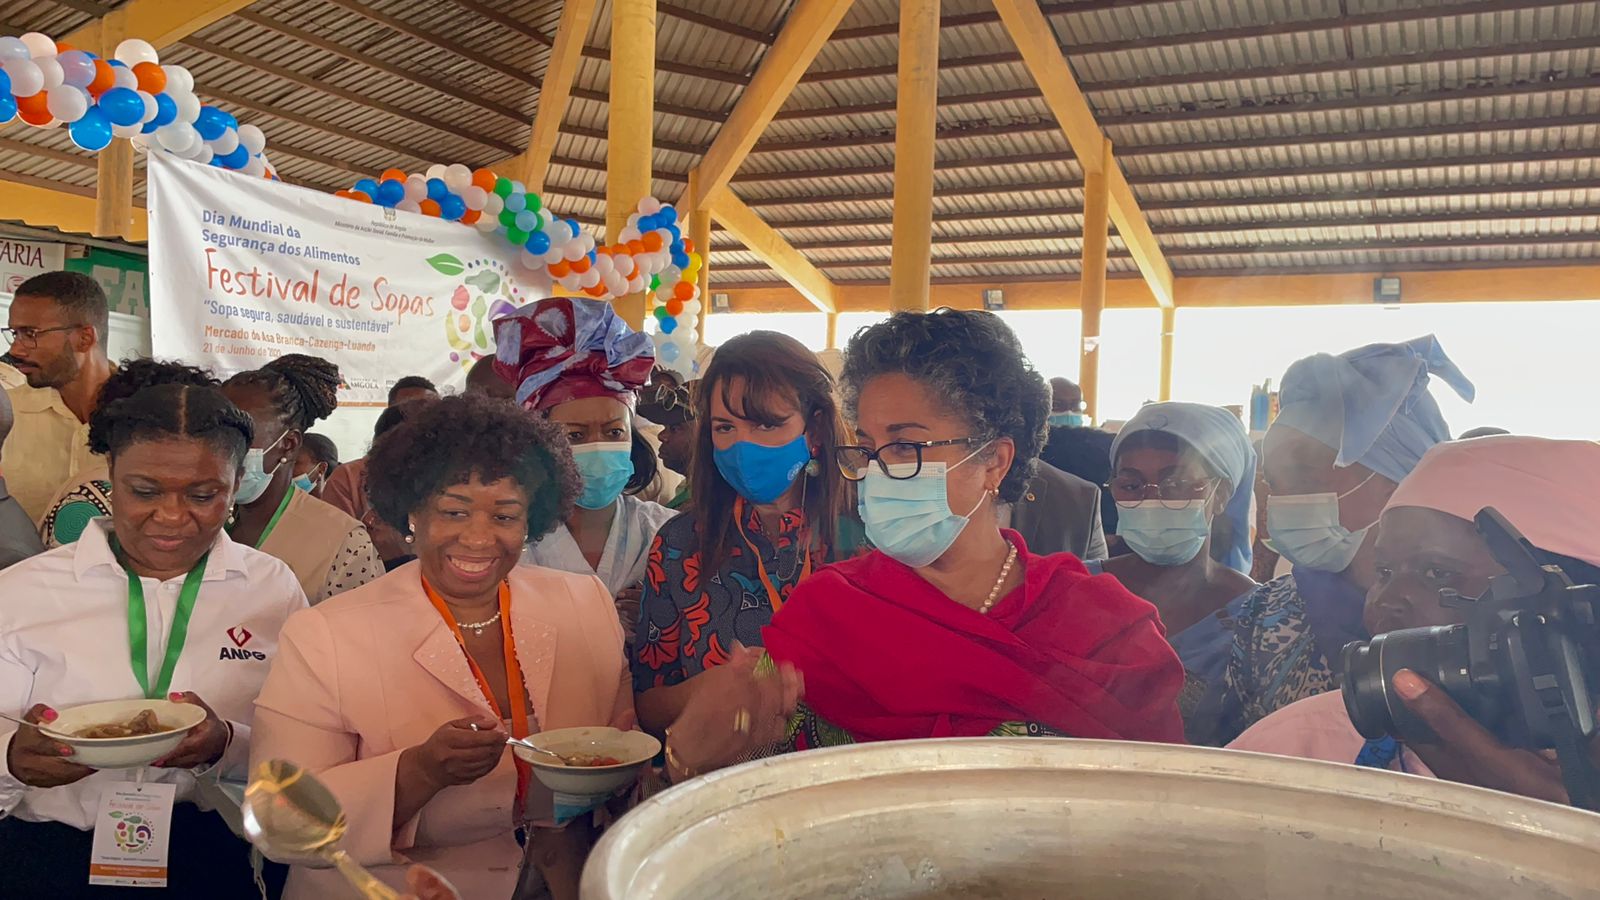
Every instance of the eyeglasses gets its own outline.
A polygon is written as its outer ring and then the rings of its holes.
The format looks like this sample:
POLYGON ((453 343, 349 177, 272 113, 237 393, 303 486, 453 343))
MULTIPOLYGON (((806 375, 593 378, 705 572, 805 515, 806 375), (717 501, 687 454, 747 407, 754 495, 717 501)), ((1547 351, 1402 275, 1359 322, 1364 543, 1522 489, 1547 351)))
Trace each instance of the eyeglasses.
POLYGON ((691 396, 687 388, 679 387, 664 383, 657 386, 654 393, 653 402, 666 412, 679 408, 689 409, 691 405, 691 396))
POLYGON ((1131 509, 1148 498, 1152 488, 1165 508, 1177 510, 1196 500, 1207 499, 1214 487, 1221 480, 1213 478, 1189 479, 1172 476, 1152 484, 1139 477, 1118 477, 1113 479, 1106 486, 1119 506, 1131 509))
POLYGON ((923 453, 926 449, 950 446, 970 446, 984 442, 978 438, 967 438, 921 442, 899 441, 886 444, 874 450, 863 446, 843 446, 836 448, 836 459, 844 477, 852 481, 862 481, 866 476, 869 464, 875 461, 886 476, 896 480, 908 480, 919 475, 923 465, 923 453), (890 467, 912 465, 910 470, 891 471, 890 467))
POLYGON ((39 337, 45 334, 70 331, 85 327, 79 324, 47 328, 34 328, 30 327, 14 328, 0 328, 0 333, 10 345, 21 344, 28 347, 37 347, 39 337))

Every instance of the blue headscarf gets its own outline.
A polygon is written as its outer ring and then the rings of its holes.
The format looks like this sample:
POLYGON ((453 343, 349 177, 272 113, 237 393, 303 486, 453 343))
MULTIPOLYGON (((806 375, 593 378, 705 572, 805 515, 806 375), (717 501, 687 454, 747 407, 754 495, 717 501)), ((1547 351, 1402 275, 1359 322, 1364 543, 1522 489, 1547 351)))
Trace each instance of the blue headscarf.
POLYGON ((1304 433, 1337 451, 1336 466, 1359 464, 1398 484, 1434 445, 1452 439, 1450 430, 1428 388, 1431 374, 1437 376, 1470 403, 1475 398, 1475 388, 1446 355, 1432 334, 1403 343, 1370 345, 1335 356, 1321 353, 1295 362, 1284 376, 1280 391, 1280 411, 1274 424, 1282 424, 1304 433))
POLYGON ((1221 560, 1229 567, 1246 574, 1251 571, 1252 555, 1250 510, 1256 471, 1256 455, 1242 423, 1238 417, 1218 407, 1192 403, 1165 402, 1146 405, 1122 427, 1111 448, 1113 470, 1122 442, 1139 432, 1155 430, 1171 434, 1198 453, 1208 468, 1231 483, 1232 493, 1224 514, 1232 524, 1232 544, 1222 549, 1221 560))

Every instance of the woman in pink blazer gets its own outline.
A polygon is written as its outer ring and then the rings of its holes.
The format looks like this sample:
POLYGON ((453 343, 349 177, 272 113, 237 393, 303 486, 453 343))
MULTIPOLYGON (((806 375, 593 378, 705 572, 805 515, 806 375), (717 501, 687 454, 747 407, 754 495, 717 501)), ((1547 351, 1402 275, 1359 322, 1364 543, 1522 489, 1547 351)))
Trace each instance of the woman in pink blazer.
MULTIPOLYGON (((369 457, 369 489, 376 509, 405 535, 418 560, 290 619, 257 709, 252 763, 280 757, 308 767, 330 786, 350 818, 344 848, 392 886, 403 889, 406 864, 426 863, 454 883, 464 898, 509 898, 517 884, 522 853, 515 836, 520 822, 551 823, 552 797, 505 748, 506 736, 576 726, 635 727, 622 635, 612 599, 598 579, 517 564, 523 545, 556 526, 570 509, 580 482, 563 438, 552 426, 503 401, 462 397, 444 399, 378 441, 369 457)), ((529 836, 555 898, 574 897, 587 843, 578 830, 532 827, 529 836)), ((334 871, 295 866, 285 898, 319 898, 347 891, 334 871)))

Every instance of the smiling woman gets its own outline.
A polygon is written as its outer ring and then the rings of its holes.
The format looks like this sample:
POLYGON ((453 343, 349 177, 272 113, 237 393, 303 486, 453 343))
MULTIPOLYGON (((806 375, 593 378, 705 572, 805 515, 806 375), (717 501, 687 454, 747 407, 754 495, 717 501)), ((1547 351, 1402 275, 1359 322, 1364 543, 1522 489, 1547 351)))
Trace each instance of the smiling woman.
MULTIPOLYGON (((403 533, 418 560, 297 616, 286 626, 282 664, 275 666, 260 699, 256 759, 292 758, 324 779, 351 815, 345 848, 395 888, 404 888, 403 857, 435 867, 469 896, 509 896, 522 854, 514 833, 520 824, 554 825, 553 796, 527 777, 505 750, 505 738, 565 727, 634 724, 621 632, 610 594, 597 578, 518 564, 526 540, 548 534, 571 509, 581 485, 566 440, 555 425, 506 401, 466 395, 439 400, 378 439, 368 458, 368 492, 377 512, 403 533)), ((557 898, 575 896, 587 835, 582 827, 531 829, 530 846, 557 898)), ((338 874, 296 867, 286 897, 323 897, 337 893, 338 874)))
MULTIPOLYGON (((90 422, 90 448, 107 456, 115 498, 110 520, 91 520, 77 541, 0 572, 0 593, 28 601, 0 607, 0 712, 38 722, 54 721, 57 709, 110 700, 167 699, 202 707, 206 716, 145 780, 175 786, 177 805, 172 811, 167 895, 178 897, 242 896, 255 894, 248 849, 220 817, 200 807, 203 783, 219 778, 244 779, 256 699, 288 615, 305 606, 304 594, 283 562, 232 541, 223 528, 253 431, 251 420, 214 388, 173 383, 150 387, 99 407, 90 422)), ((7 754, 0 775, 0 857, 9 896, 95 896, 86 879, 102 793, 120 780, 64 757, 67 747, 26 726, 0 737, 7 754)))

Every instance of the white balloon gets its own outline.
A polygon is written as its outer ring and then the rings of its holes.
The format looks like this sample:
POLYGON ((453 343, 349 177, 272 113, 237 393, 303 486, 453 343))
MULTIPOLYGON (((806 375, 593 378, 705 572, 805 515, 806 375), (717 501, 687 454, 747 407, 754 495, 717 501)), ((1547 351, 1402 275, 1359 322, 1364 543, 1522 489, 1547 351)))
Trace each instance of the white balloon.
POLYGON ((675 266, 669 265, 659 273, 663 285, 674 285, 681 280, 682 271, 675 266))
POLYGON ((0 63, 15 59, 25 60, 30 58, 31 54, 26 44, 16 37, 5 36, 0 38, 0 63))
POLYGON ((647 197, 640 200, 637 206, 638 214, 646 216, 654 215, 660 211, 662 207, 662 202, 653 197, 647 197))
POLYGON ((522 268, 531 269, 541 268, 543 264, 540 257, 533 255, 524 249, 519 251, 517 259, 522 268))
POLYGON ((170 94, 177 93, 192 93, 194 86, 193 76, 185 67, 177 65, 163 65, 162 68, 167 78, 167 85, 165 91, 170 94))
POLYGON ((209 143, 215 153, 219 155, 227 155, 233 152, 240 144, 239 136, 234 129, 225 129, 219 137, 209 143))
POLYGON ((266 144, 266 136, 260 128, 253 124, 243 124, 238 127, 237 132, 239 140, 252 155, 259 154, 264 151, 266 144))
POLYGON ((127 88, 131 90, 137 90, 137 77, 130 68, 123 66, 114 66, 112 69, 114 77, 114 86, 117 87, 127 88))
POLYGON ((264 160, 259 156, 253 156, 242 171, 247 175, 258 178, 264 175, 266 171, 266 166, 264 160))
POLYGON ((142 134, 143 124, 133 124, 131 125, 113 125, 112 129, 115 137, 131 139, 142 134))
POLYGON ((442 164, 431 164, 425 171, 425 176, 428 180, 437 178, 442 179, 448 167, 442 164))
POLYGON ((27 32, 20 36, 20 40, 29 52, 29 56, 36 58, 54 57, 58 51, 56 43, 47 35, 37 32, 27 32))
POLYGON ((170 90, 166 92, 174 102, 177 110, 176 122, 191 124, 197 119, 201 108, 201 104, 197 97, 191 92, 184 92, 175 94, 170 90))
POLYGON ((475 210, 483 210, 487 201, 488 192, 477 186, 468 183, 460 193, 468 209, 475 210))
POLYGON ((44 76, 39 67, 30 59, 12 59, 4 64, 3 68, 10 80, 12 94, 18 97, 32 96, 43 90, 44 76))
POLYGON ((642 236, 641 231, 634 225, 631 224, 619 233, 619 241, 623 243, 639 240, 642 236))
MULTIPOLYGON (((498 218, 486 215, 482 215, 474 225, 480 232, 487 233, 493 232, 499 225, 498 218)), ((538 264, 537 258, 533 264, 538 264)))
POLYGON ((570 262, 583 258, 587 255, 579 243, 570 239, 563 247, 563 258, 570 262))
POLYGON ((140 123, 148 123, 154 119, 159 113, 159 107, 153 95, 140 90, 139 95, 143 101, 145 106, 145 112, 140 123))
POLYGON ((553 245, 564 245, 572 239, 573 235, 565 222, 559 220, 555 220, 545 227, 544 231, 550 238, 553 245))
POLYGON ((84 115, 87 110, 90 98, 86 92, 68 85, 61 85, 47 91, 47 107, 51 114, 62 121, 70 123, 76 121, 84 115))
POLYGON ((399 203, 396 208, 405 211, 413 213, 420 213, 420 204, 416 201, 407 199, 399 203))
POLYGON ((497 218, 504 209, 504 199, 497 194, 486 192, 485 200, 482 209, 485 218, 497 218))
POLYGON ((198 133, 187 123, 179 121, 170 124, 156 131, 155 135, 160 146, 169 152, 181 155, 189 149, 193 141, 198 140, 198 133))
POLYGON ((198 163, 206 164, 210 163, 215 154, 211 147, 202 141, 198 141, 198 151, 193 152, 191 158, 198 163))
POLYGON ((635 262, 632 256, 628 254, 616 254, 613 258, 613 263, 616 271, 625 277, 630 277, 636 270, 635 262))
POLYGON ((600 275, 592 269, 582 274, 582 286, 587 289, 597 286, 600 281, 600 275))
POLYGON ((119 43, 114 52, 114 58, 130 67, 142 62, 160 63, 156 49, 147 41, 136 38, 130 38, 119 43))
POLYGON ((562 248, 553 244, 551 248, 543 256, 543 260, 547 265, 551 265, 560 262, 564 260, 564 253, 562 248))
POLYGON ((43 78, 43 89, 47 91, 64 84, 64 72, 62 67, 54 56, 42 57, 32 60, 39 69, 43 78))
POLYGON ((444 179, 453 192, 459 193, 472 182, 472 171, 465 165, 457 163, 446 167, 444 179))
POLYGON ((698 300, 692 300, 685 303, 684 309, 685 314, 697 316, 700 313, 702 306, 698 300))
POLYGON ((600 272, 603 277, 615 271, 613 257, 607 254, 597 254, 592 264, 593 268, 600 272))
POLYGON ((418 204, 427 197, 426 179, 420 176, 409 176, 405 184, 405 201, 418 204))

